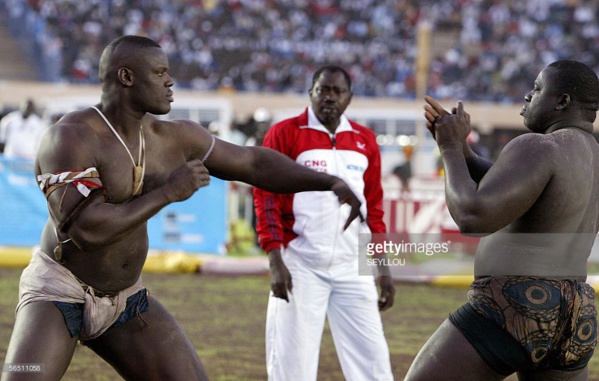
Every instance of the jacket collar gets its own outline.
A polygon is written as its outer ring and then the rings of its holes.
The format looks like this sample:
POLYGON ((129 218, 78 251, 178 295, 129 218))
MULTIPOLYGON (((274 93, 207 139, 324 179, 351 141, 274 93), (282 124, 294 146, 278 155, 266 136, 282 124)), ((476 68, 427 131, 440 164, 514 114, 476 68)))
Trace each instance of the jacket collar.
MULTIPOLYGON (((314 112, 311 106, 306 109, 306 110, 302 116, 303 117, 300 124, 300 128, 308 128, 324 132, 328 134, 331 134, 329 130, 319 121, 314 112)), ((343 114, 340 119, 340 123, 336 130, 335 129, 335 134, 346 131, 354 131, 347 117, 343 114)))

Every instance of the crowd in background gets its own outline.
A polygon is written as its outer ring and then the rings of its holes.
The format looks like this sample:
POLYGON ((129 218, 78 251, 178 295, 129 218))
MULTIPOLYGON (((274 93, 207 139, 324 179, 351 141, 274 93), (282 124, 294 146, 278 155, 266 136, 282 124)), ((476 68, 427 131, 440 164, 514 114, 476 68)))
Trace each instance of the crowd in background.
POLYGON ((597 20, 599 6, 595 0, 461 0, 449 1, 427 0, 182 0, 4 0, 3 16, 12 23, 25 22, 34 38, 47 80, 80 83, 97 83, 97 66, 101 51, 110 40, 122 34, 143 34, 157 40, 168 54, 172 73, 178 87, 205 90, 228 89, 235 91, 305 92, 309 85, 309 73, 327 61, 347 67, 354 79, 354 94, 362 96, 415 98, 416 92, 414 63, 417 57, 416 33, 421 22, 428 22, 433 31, 433 51, 428 82, 428 93, 438 98, 455 97, 468 100, 520 103, 540 68, 558 59, 578 59, 599 71, 599 26, 597 20), (455 36, 447 46, 435 46, 435 38, 455 36))

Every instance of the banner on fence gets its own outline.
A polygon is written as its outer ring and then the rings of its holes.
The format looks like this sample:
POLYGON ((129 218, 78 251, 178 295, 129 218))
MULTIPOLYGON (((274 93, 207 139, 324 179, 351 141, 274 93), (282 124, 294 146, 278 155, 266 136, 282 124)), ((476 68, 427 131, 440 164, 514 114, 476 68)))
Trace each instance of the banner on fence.
MULTIPOLYGON (((148 222, 148 229, 151 249, 170 251, 181 251, 195 253, 224 254, 228 228, 227 213, 227 182, 212 177, 210 186, 202 188, 189 199, 183 202, 171 204, 164 208, 148 222)), ((33 162, 8 159, 0 157, 0 246, 33 246, 38 244, 42 230, 48 215, 46 201, 35 180, 33 173, 33 162)))

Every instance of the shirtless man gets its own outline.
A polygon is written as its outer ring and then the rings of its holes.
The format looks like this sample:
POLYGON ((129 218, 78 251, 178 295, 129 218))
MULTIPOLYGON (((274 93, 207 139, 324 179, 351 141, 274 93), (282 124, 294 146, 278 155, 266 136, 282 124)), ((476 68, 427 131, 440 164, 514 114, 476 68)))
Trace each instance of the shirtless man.
POLYGON ((599 100, 599 85, 596 74, 584 64, 573 61, 558 61, 545 68, 538 76, 521 112, 525 126, 533 132, 517 137, 507 145, 493 165, 475 155, 465 142, 470 129, 470 118, 459 101, 451 115, 430 97, 426 97, 425 115, 428 127, 435 136, 445 165, 447 205, 461 232, 483 234, 475 259, 474 270, 475 279, 468 294, 469 302, 453 313, 439 328, 419 352, 405 380, 500 380, 517 371, 520 380, 585 380, 588 376, 588 363, 596 343, 596 314, 593 289, 586 283, 588 257, 598 230, 599 210, 599 147, 592 133, 599 100))
POLYGON ((236 146, 214 138, 203 126, 190 121, 164 121, 152 116, 169 113, 173 95, 168 60, 160 46, 151 39, 135 36, 123 36, 110 43, 101 57, 99 74, 102 84, 101 104, 68 114, 49 130, 44 139, 36 163, 36 173, 48 201, 49 217, 41 238, 41 248, 21 277, 19 302, 14 329, 6 358, 6 364, 40 364, 44 371, 37 373, 4 372, 2 380, 27 379, 59 380, 66 371, 79 339, 109 363, 126 379, 161 380, 204 380, 209 379, 193 346, 176 321, 156 299, 149 296, 141 285, 140 276, 148 250, 147 220, 169 204, 187 199, 200 187, 208 185, 210 175, 224 179, 242 181, 271 191, 284 193, 311 190, 332 190, 351 212, 346 226, 359 215, 360 202, 345 183, 337 178, 302 167, 283 155, 265 148, 236 146))

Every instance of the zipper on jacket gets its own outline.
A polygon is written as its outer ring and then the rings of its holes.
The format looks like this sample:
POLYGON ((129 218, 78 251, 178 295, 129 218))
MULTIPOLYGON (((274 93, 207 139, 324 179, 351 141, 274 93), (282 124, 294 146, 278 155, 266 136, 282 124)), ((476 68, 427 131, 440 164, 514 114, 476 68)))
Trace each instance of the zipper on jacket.
MULTIPOLYGON (((337 232, 334 236, 333 242, 331 250, 331 255, 328 266, 327 265, 327 270, 330 270, 336 256, 337 243, 339 236, 342 233, 337 232)), ((335 134, 331 134, 331 139, 333 155, 336 170, 335 176, 340 176, 338 165, 336 149, 336 139, 335 134)), ((340 224, 339 220, 341 216, 341 208, 339 208, 336 213, 337 217, 335 226, 338 228, 340 224)))

